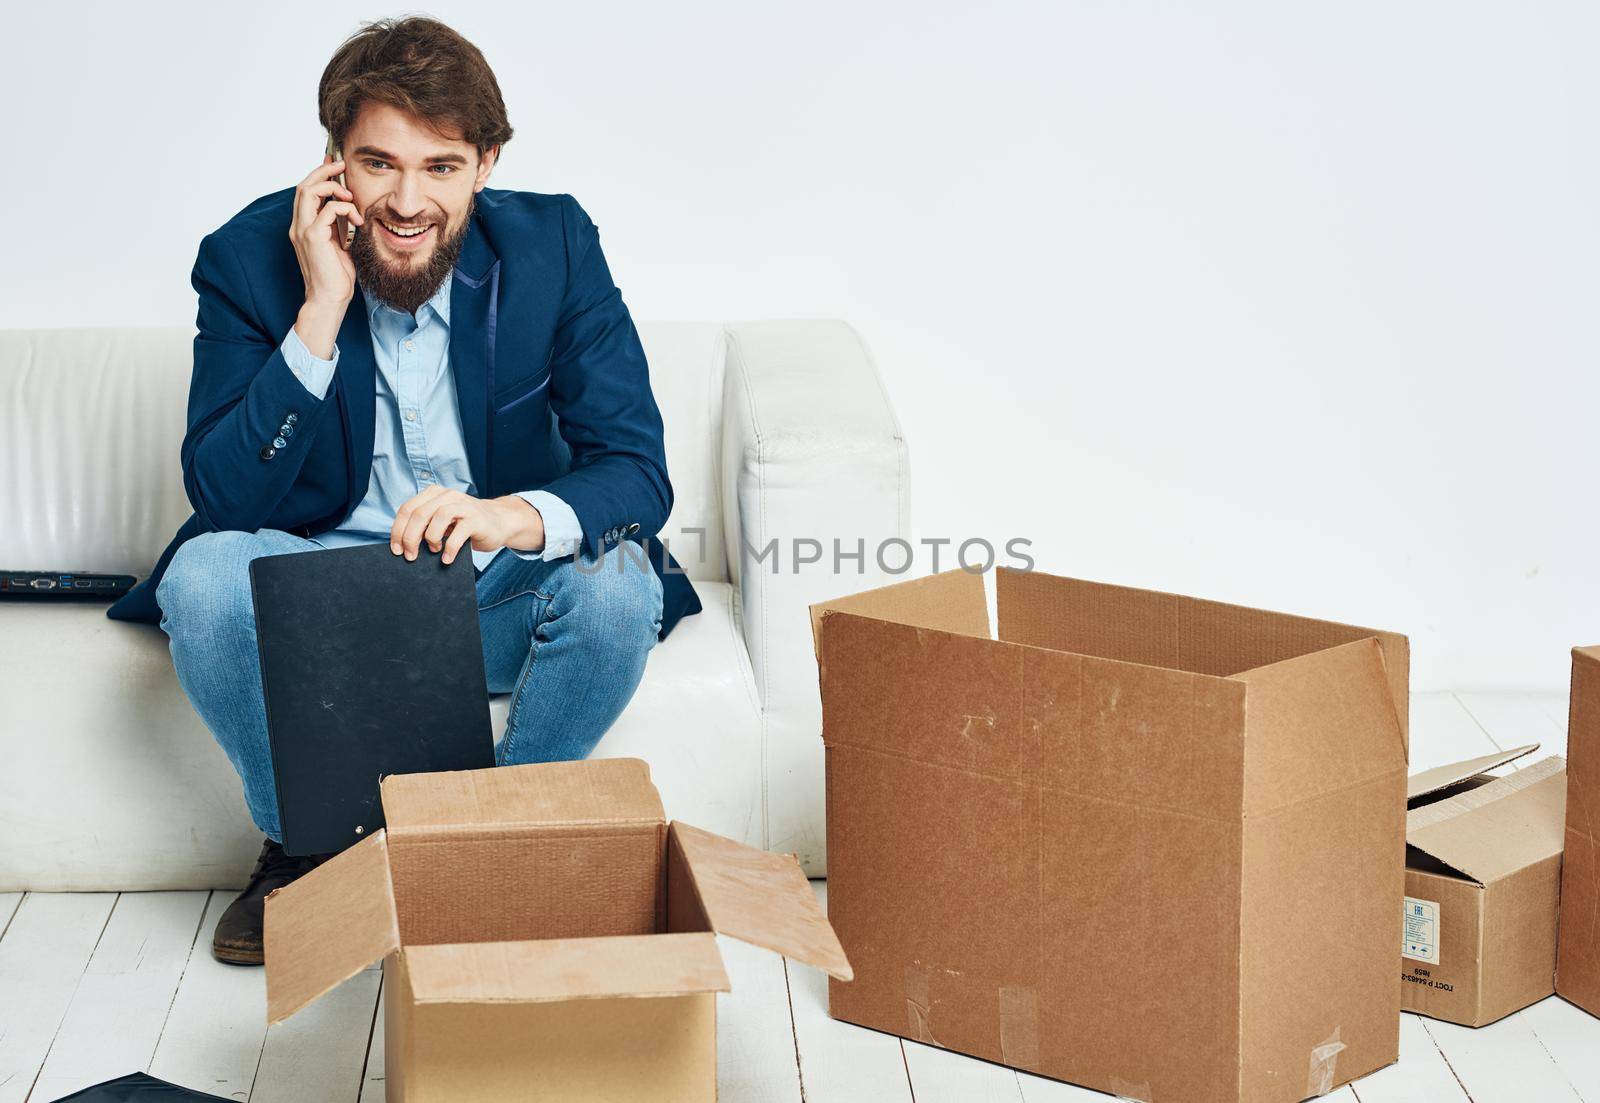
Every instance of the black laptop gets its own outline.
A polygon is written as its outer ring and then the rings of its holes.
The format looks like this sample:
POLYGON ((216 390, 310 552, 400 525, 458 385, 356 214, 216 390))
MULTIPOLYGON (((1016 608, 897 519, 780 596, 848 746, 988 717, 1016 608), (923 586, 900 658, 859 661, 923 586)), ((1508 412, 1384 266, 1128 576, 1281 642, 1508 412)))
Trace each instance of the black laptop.
POLYGON ((294 855, 342 851, 383 825, 379 780, 389 774, 485 768, 495 763, 471 556, 461 553, 449 566, 424 546, 413 562, 394 554, 385 543, 260 557, 250 564, 267 717, 285 852, 294 855))

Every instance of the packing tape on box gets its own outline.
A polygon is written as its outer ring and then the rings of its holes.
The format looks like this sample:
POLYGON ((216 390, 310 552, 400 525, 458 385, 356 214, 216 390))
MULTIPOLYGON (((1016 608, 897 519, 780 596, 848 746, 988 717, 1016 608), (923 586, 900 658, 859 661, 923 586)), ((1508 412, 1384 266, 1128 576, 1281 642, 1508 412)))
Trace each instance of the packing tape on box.
POLYGON ((904 974, 905 984, 905 996, 908 1020, 907 1038, 936 1046, 940 1044, 932 1035, 929 1023, 930 997, 930 970, 920 963, 912 962, 906 966, 904 974))
POLYGON ((1038 996, 1034 987, 999 987, 999 1013, 1000 1043, 1003 1062, 1012 1067, 1027 1069, 1037 1068, 1039 1060, 1038 996))
POLYGON ((1339 1040, 1339 1028, 1336 1027, 1328 1039, 1311 1049, 1306 1095, 1312 1097, 1324 1095, 1334 1087, 1336 1065, 1338 1056, 1347 1046, 1339 1040))

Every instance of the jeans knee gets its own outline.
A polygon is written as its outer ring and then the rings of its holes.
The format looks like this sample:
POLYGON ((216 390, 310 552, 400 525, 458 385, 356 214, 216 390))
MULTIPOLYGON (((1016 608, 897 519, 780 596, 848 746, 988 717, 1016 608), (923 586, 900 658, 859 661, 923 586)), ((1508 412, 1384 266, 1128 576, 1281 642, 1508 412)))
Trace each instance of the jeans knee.
POLYGON ((247 580, 243 572, 251 557, 248 550, 249 533, 229 531, 204 532, 186 541, 174 554, 156 590, 156 599, 162 613, 162 627, 167 628, 171 622, 184 623, 199 614, 233 608, 239 598, 247 596, 247 580))
POLYGON ((652 639, 659 632, 661 612, 661 589, 659 580, 649 565, 615 555, 608 555, 603 559, 574 565, 564 588, 573 593, 569 610, 597 629, 628 633, 634 630, 645 630, 652 639))

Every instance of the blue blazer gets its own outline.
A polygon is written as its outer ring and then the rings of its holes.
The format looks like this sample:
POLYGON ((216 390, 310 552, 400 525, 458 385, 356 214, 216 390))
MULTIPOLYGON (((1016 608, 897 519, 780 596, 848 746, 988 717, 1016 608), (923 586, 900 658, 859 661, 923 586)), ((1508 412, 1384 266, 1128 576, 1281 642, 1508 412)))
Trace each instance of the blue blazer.
MULTIPOLYGON (((626 540, 642 544, 664 585, 663 637, 681 617, 701 610, 695 591, 656 537, 673 506, 659 415, 640 338, 605 262, 595 224, 571 196, 484 188, 479 194, 450 290, 450 358, 473 483, 483 498, 542 487, 566 501, 581 523, 584 547, 595 555, 626 540)), ((274 528, 309 537, 336 527, 352 512, 369 488, 374 434, 376 370, 363 293, 358 286, 338 334, 340 360, 330 392, 318 400, 295 378, 278 349, 303 304, 304 283, 288 232, 294 193, 293 187, 258 199, 202 240, 191 279, 200 299, 181 465, 193 513, 166 548, 151 575, 107 610, 112 619, 159 622, 155 590, 177 547, 202 531, 274 528), (298 415, 286 448, 270 447, 289 413, 298 415)))

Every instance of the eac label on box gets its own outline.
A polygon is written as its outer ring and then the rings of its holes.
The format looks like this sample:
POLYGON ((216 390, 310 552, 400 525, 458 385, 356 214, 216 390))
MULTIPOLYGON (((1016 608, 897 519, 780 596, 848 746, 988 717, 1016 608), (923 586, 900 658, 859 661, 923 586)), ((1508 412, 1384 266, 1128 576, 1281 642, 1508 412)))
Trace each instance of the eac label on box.
POLYGON ((1439 906, 1436 902, 1406 897, 1404 901, 1404 919, 1402 956, 1433 964, 1439 964, 1439 906))

